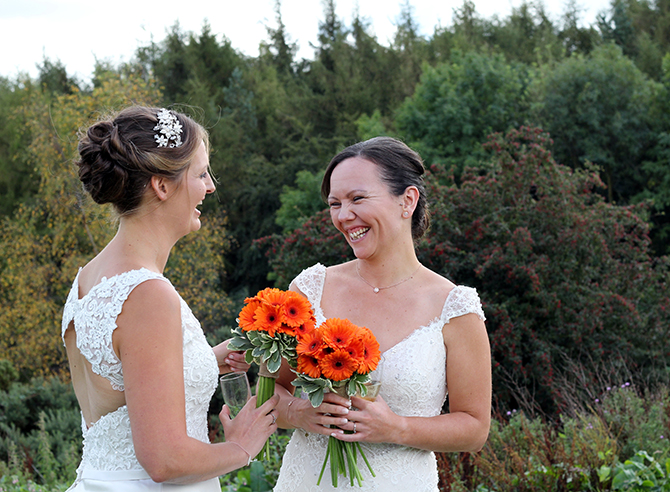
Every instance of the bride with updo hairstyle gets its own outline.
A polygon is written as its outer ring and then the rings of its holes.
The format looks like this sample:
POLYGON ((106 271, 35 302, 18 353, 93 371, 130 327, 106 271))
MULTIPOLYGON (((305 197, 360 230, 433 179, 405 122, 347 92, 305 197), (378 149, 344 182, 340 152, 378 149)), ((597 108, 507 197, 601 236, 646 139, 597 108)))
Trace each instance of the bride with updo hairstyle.
POLYGON ((153 128, 158 124, 157 116, 159 109, 137 106, 133 106, 122 111, 112 120, 101 121, 88 128, 79 143, 78 149, 80 157, 77 163, 79 167, 79 177, 85 189, 91 196, 95 202, 100 204, 111 203, 120 215, 128 215, 137 209, 151 177, 155 175, 177 180, 188 167, 203 142, 209 152, 207 130, 187 116, 174 113, 182 130, 180 146, 166 145, 158 147, 153 128))
POLYGON ((163 272, 172 247, 182 237, 201 228, 199 205, 216 189, 209 171, 209 141, 206 129, 186 115, 169 109, 133 106, 88 127, 80 136, 78 166, 83 187, 98 204, 111 203, 119 216, 117 233, 101 252, 78 271, 63 309, 62 336, 67 352, 72 381, 81 411, 84 443, 81 463, 70 491, 124 492, 149 491, 221 492, 218 477, 248 464, 276 429, 276 396, 257 408, 254 396, 233 420, 226 405, 219 414, 227 441, 220 443, 208 442, 208 404, 218 385, 219 373, 249 370, 242 353, 227 350, 229 339, 212 348, 208 344, 198 321, 163 272))

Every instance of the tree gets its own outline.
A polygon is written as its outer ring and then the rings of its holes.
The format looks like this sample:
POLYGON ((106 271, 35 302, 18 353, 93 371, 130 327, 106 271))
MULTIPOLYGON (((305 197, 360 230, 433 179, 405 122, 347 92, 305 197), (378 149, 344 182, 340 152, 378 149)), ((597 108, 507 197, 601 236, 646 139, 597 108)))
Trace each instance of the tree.
POLYGON ((14 81, 0 77, 0 217, 10 215, 20 203, 31 199, 37 191, 37 179, 34 174, 34 170, 28 161, 25 150, 30 143, 29 124, 25 109, 28 105, 30 100, 40 90, 26 75, 14 81))
POLYGON ((294 67, 295 57, 298 50, 297 44, 288 42, 289 37, 281 16, 281 0, 275 0, 275 9, 277 28, 266 27, 270 42, 262 42, 260 46, 260 57, 269 56, 276 68, 278 73, 285 76, 294 75, 294 67))
POLYGON ((553 67, 547 67, 542 76, 537 78, 540 103, 536 121, 552 135, 555 144, 554 153, 557 161, 576 169, 582 167, 587 160, 601 167, 603 180, 607 188, 607 197, 610 202, 628 203, 633 196, 641 191, 645 179, 641 165, 645 155, 653 143, 654 133, 650 116, 655 94, 660 88, 658 84, 647 79, 633 63, 623 55, 619 47, 609 44, 597 48, 588 57, 574 56, 553 67))
POLYGON ((315 174, 303 170, 296 173, 296 188, 284 186, 282 194, 280 196, 281 206, 276 214, 276 224, 282 227, 282 233, 287 234, 299 228, 306 220, 317 212, 324 209, 324 204, 320 194, 320 186, 325 170, 315 174))
POLYGON ((564 54, 567 58, 573 54, 580 54, 587 55, 600 43, 601 39, 597 30, 593 26, 585 27, 580 27, 579 22, 583 9, 577 6, 576 0, 569 0, 566 4, 562 16, 562 22, 558 36, 564 48, 564 54))
POLYGON ((39 86, 46 92, 52 94, 71 94, 79 88, 76 79, 68 76, 66 68, 59 59, 54 63, 49 58, 44 57, 42 64, 37 67, 39 71, 38 76, 39 86))
POLYGON ((398 110, 396 120, 397 132, 418 150, 427 162, 441 161, 457 167, 459 173, 467 163, 477 159, 481 144, 490 132, 507 130, 524 122, 527 116, 528 104, 527 88, 529 83, 528 69, 524 65, 507 63, 501 55, 484 55, 473 53, 461 54, 454 54, 450 63, 441 64, 434 68, 427 66, 413 96, 405 101, 398 110))
POLYGON ((558 31, 547 15, 542 4, 538 3, 531 4, 524 1, 519 7, 513 9, 509 17, 502 21, 492 23, 488 42, 504 55, 508 61, 516 61, 528 64, 561 58, 563 49, 559 39, 558 31))

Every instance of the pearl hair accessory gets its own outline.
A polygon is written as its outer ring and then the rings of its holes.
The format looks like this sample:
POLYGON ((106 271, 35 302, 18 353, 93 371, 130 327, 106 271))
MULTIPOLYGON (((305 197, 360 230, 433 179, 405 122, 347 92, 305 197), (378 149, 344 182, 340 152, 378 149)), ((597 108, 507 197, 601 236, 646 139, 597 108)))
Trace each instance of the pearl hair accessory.
POLYGON ((182 146, 181 134, 183 130, 182 131, 182 126, 177 118, 173 113, 166 109, 162 109, 157 113, 158 123, 152 130, 159 132, 154 137, 159 147, 168 147, 172 148, 182 146))

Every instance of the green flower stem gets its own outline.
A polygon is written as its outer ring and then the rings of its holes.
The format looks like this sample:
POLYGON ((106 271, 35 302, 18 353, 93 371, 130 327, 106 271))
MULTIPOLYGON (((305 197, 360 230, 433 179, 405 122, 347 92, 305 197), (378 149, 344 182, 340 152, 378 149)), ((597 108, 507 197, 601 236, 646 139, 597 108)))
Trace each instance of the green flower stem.
POLYGON ((358 467, 358 453, 360 453, 364 460, 373 477, 376 477, 371 466, 358 442, 353 443, 341 441, 329 436, 326 453, 316 486, 320 485, 324 472, 330 459, 331 482, 333 487, 337 488, 339 475, 348 476, 351 486, 354 486, 354 480, 361 486, 364 479, 358 467))
POLYGON ((327 449, 326 456, 324 460, 320 474, 317 482, 317 486, 320 485, 321 480, 327 464, 328 463, 328 459, 330 455, 331 449, 331 445, 330 438, 328 444, 327 449))
POLYGON ((359 451, 365 462, 372 476, 376 478, 376 476, 370 464, 365 455, 359 442, 355 442, 356 449, 359 451))
MULTIPOLYGON (((275 378, 264 376, 259 376, 256 393, 257 397, 256 406, 259 407, 274 395, 275 387, 275 378)), ((270 442, 267 440, 264 447, 257 457, 257 459, 261 459, 270 460, 270 442)))

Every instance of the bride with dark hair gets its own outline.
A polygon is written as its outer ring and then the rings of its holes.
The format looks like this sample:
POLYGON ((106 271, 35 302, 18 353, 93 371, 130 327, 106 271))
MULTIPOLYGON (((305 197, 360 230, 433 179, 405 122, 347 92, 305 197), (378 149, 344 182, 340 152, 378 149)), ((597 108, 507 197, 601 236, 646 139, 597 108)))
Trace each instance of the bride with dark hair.
POLYGON ((285 366, 277 382, 279 427, 296 429, 286 450, 275 492, 330 490, 438 492, 438 477, 435 451, 452 452, 481 450, 488 436, 491 411, 491 366, 490 349, 481 303, 474 288, 457 285, 420 264, 415 251, 415 241, 423 235, 429 225, 427 198, 423 181, 424 167, 419 155, 397 139, 379 137, 348 147, 331 160, 323 179, 322 194, 329 206, 332 223, 342 234, 357 258, 353 261, 329 267, 318 264, 303 271, 291 284, 291 289, 303 293, 311 302, 319 325, 329 318, 345 318, 372 331, 380 345, 381 361, 372 377, 381 381, 380 395, 374 402, 355 397, 348 399, 329 392, 320 406, 314 409, 308 400, 294 397, 291 383, 295 375, 285 366), (329 466, 317 486, 330 435, 343 441, 359 442, 376 476, 361 465, 362 487, 342 479, 337 488, 332 487, 329 466), (441 413, 449 389, 449 413, 441 413))

